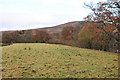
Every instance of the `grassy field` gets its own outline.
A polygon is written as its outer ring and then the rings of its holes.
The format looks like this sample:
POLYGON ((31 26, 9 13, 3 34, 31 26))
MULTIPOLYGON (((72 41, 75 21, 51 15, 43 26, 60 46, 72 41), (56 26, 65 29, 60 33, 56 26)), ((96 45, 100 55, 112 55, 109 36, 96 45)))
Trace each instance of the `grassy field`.
POLYGON ((2 67, 3 65, 2 72, 2 76, 5 78, 106 78, 117 78, 118 74, 118 54, 116 53, 105 52, 101 51, 85 49, 74 47, 67 46, 61 45, 50 44, 36 43, 18 43, 20 44, 15 44, 8 46, 6 46, 2 47, 2 60, 3 58, 2 67))

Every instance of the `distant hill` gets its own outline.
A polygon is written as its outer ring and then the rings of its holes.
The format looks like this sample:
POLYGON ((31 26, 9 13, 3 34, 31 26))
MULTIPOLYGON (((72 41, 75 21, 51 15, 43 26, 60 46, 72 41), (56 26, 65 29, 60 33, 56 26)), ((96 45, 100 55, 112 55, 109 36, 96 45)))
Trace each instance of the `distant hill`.
MULTIPOLYGON (((58 25, 50 27, 41 28, 33 29, 29 29, 27 30, 32 30, 34 36, 36 30, 44 30, 48 32, 50 34, 56 32, 60 33, 64 27, 70 26, 82 28, 85 24, 88 24, 84 21, 72 21, 74 22, 70 22, 58 25)), ((0 31, 0 33, 3 32, 8 32, 17 31, 15 30, 11 30, 13 31, 0 31)), ((22 31, 23 30, 16 30, 18 31, 22 31)), ((25 29, 24 31, 26 31, 25 29)))

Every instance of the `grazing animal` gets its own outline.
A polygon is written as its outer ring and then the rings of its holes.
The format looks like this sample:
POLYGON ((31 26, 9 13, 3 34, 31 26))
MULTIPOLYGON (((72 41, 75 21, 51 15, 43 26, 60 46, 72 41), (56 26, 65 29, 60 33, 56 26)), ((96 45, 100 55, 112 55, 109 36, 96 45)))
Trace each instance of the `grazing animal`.
MULTIPOLYGON (((23 48, 26 50, 28 49, 26 48, 23 48)), ((28 48, 29 50, 31 50, 31 48, 28 48)))
POLYGON ((31 50, 31 48, 28 49, 31 50))

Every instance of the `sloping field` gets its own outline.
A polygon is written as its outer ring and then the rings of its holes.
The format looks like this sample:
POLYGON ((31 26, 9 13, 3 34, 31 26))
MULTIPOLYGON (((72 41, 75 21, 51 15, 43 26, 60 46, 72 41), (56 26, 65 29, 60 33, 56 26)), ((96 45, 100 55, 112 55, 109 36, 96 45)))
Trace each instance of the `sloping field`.
POLYGON ((2 75, 4 78, 106 78, 117 78, 118 74, 118 54, 114 53, 100 51, 94 50, 85 49, 73 47, 68 46, 51 44, 35 43, 18 43, 20 44, 15 44, 8 46, 6 46, 2 47, 2 56, 3 61, 2 63, 3 65, 2 72, 3 70, 2 75))

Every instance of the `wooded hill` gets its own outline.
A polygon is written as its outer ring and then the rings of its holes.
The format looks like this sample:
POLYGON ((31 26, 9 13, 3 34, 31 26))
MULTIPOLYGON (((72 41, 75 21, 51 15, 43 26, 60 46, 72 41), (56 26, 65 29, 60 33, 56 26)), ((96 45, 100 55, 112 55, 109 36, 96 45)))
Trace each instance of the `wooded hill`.
POLYGON ((75 46, 83 48, 95 49, 99 50, 110 51, 115 52, 116 50, 116 46, 113 46, 113 44, 109 44, 114 42, 114 40, 108 42, 108 41, 105 36, 104 38, 106 39, 101 38, 100 40, 97 32, 97 34, 90 30, 92 29, 96 26, 100 26, 100 24, 98 23, 90 23, 83 21, 73 21, 75 22, 71 22, 55 26, 51 27, 40 28, 36 29, 23 30, 9 31, 3 31, 2 34, 3 32, 2 36, 3 34, 2 41, 4 43, 34 43, 32 42, 37 43, 47 43, 58 44, 62 44, 66 45, 75 46), (96 38, 91 38, 94 37, 96 38))

